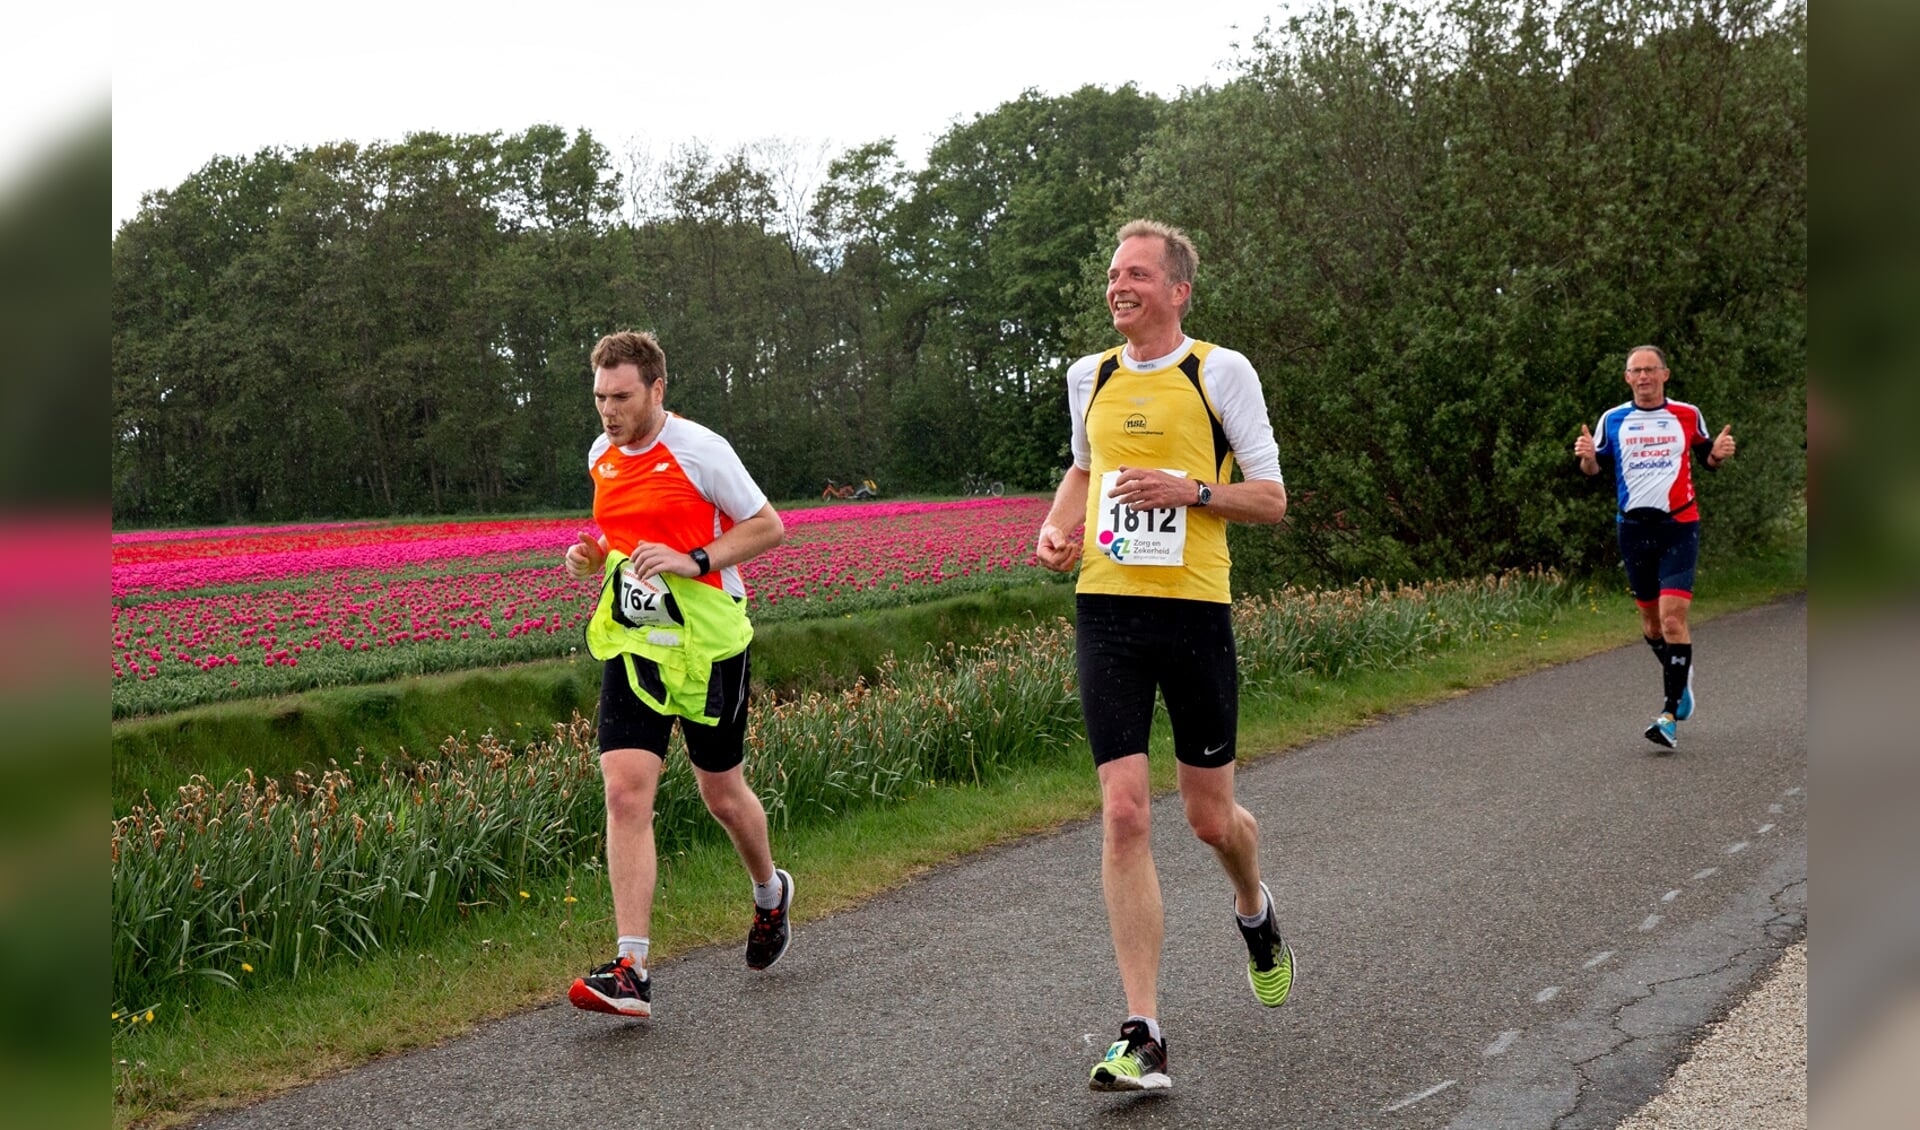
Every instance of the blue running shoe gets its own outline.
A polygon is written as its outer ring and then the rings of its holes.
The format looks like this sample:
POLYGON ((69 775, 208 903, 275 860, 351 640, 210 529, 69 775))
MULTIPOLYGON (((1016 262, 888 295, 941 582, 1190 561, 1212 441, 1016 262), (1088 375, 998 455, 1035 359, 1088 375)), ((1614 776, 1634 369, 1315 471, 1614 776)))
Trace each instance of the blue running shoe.
POLYGON ((1687 721, 1692 717, 1694 710, 1694 696, 1691 685, 1691 670, 1689 670, 1689 677, 1688 684, 1683 692, 1673 716, 1676 721, 1687 721))
POLYGON ((1654 719, 1652 723, 1644 732, 1647 739, 1668 749, 1677 748, 1677 727, 1674 715, 1663 713, 1654 719))

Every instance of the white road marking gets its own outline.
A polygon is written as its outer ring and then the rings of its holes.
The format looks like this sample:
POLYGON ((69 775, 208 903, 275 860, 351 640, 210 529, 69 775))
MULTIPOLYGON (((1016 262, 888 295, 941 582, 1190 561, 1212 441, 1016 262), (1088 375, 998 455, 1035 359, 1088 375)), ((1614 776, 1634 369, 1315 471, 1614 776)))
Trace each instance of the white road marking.
POLYGON ((1537 1003, 1544 1003, 1553 999, 1559 994, 1560 990, 1559 986, 1550 986, 1541 990, 1534 998, 1537 1003))
POLYGON ((1694 874, 1691 878, 1695 881, 1703 880, 1711 877, 1718 873, 1718 867, 1709 867, 1694 874))
POLYGON ((1590 970, 1604 963, 1614 955, 1615 951, 1604 951, 1597 954, 1584 963, 1584 968, 1590 970))
POLYGON ((1660 914, 1649 915, 1639 926, 1639 932, 1649 932, 1658 926, 1664 920, 1660 914))
POLYGON ((1784 813, 1784 806, 1776 803, 1768 805, 1768 813, 1777 815, 1784 813))
POLYGON ((1483 1056, 1489 1058, 1498 1056, 1505 1053, 1517 1040, 1520 1034, 1519 1030, 1508 1030, 1502 1032, 1493 1044, 1483 1051, 1483 1056))
POLYGON ((1454 1085, 1458 1080, 1448 1079, 1426 1090, 1414 1095, 1409 1096, 1393 1104, 1383 1108, 1383 1113, 1392 1113, 1398 1111, 1435 1095, 1454 1085))
POLYGON ((1729 846, 1726 850, 1726 854, 1732 855, 1737 854, 1745 850, 1750 845, 1748 841, 1742 841, 1729 846))
POLYGON ((1756 834, 1765 834, 1774 829, 1775 825, 1770 822, 1760 826, 1756 831, 1756 834))
POLYGON ((1662 898, 1662 902, 1670 903, 1676 899, 1682 892, 1678 889, 1674 889, 1666 893, 1662 898))

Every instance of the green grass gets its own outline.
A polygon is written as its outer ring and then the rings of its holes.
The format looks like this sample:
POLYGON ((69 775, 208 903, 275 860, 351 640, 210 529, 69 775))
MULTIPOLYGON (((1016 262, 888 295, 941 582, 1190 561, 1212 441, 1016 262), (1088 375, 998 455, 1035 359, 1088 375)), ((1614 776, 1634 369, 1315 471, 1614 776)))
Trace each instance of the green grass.
MULTIPOLYGON (((266 993, 212 993, 151 1023, 114 1022, 115 1124, 170 1125, 198 1112, 247 1101, 378 1055, 431 1044, 490 1018, 554 1000, 569 977, 604 958, 612 927, 603 876, 592 866, 528 889, 528 898, 427 943, 335 968, 266 993)), ((805 876, 805 899, 795 907, 798 924, 847 908, 924 870, 983 847, 1096 814, 1099 795, 1081 742, 980 786, 936 785, 897 805, 856 810, 838 821, 774 833, 781 864, 805 876)), ((1337 679, 1288 678, 1285 694, 1248 687, 1239 728, 1243 752, 1269 756, 1395 711, 1637 640, 1637 615, 1611 578, 1584 603, 1394 670, 1354 670, 1337 679)), ((745 929, 740 868, 725 843, 702 843, 664 858, 654 934, 658 959, 714 943, 739 944, 745 929)), ((1805 589, 1804 546, 1775 558, 1702 569, 1696 622, 1805 589)), ((1156 787, 1172 787, 1172 759, 1154 758, 1156 787)))
MULTIPOLYGON (((218 785, 251 769, 262 777, 290 778, 296 770, 316 777, 334 762, 348 763, 362 752, 375 764, 429 757, 449 734, 537 735, 576 712, 592 717, 599 693, 601 665, 588 657, 416 677, 378 685, 330 688, 274 698, 206 706, 152 718, 116 722, 112 729, 112 790, 114 815, 121 816, 146 793, 163 799, 196 772, 218 785)), ((838 690, 874 676, 889 654, 916 659, 931 641, 973 643, 999 628, 1072 616, 1073 587, 1061 583, 966 594, 884 611, 758 626, 753 656, 756 693, 776 697, 838 690)))

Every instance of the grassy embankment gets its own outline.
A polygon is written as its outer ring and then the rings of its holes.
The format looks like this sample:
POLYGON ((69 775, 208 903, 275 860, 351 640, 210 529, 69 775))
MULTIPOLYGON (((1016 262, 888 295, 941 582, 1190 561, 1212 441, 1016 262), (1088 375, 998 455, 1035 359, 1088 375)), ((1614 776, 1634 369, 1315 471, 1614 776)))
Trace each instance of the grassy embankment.
MULTIPOLYGON (((573 904, 558 882, 530 890, 523 904, 423 946, 335 968, 264 995, 242 992, 210 994, 184 1014, 115 1030, 115 1123, 167 1124, 193 1111, 244 1101, 378 1055, 434 1043, 490 1017, 553 1000, 565 978, 605 956, 610 908, 598 882, 577 885, 573 904)), ((919 872, 984 846, 1093 815, 1099 800, 1081 746, 981 785, 932 787, 902 804, 856 811, 842 820, 779 834, 776 848, 784 865, 807 874, 807 900, 796 910, 799 923, 844 909, 919 872)), ((1610 585, 1592 601, 1564 608, 1538 622, 1512 624, 1508 633, 1396 669, 1356 671, 1333 680, 1296 680, 1284 695, 1249 693, 1241 721, 1242 749, 1270 755, 1397 710, 1634 641, 1635 614, 1610 585)), ((663 859, 655 957, 662 960, 709 943, 737 944, 743 931, 738 865, 724 844, 704 844, 663 859)), ((1774 558, 1702 570, 1698 622, 1805 588, 1804 547, 1774 558)), ((850 648, 821 627, 823 646, 846 662, 850 648)), ((1157 786, 1171 785, 1171 758, 1155 758, 1157 786)))
MULTIPOLYGON (((322 689, 268 700, 218 704, 112 725, 113 800, 119 816, 145 792, 162 799, 195 772, 218 784, 250 770, 263 777, 289 778, 298 769, 316 777, 333 762, 350 763, 362 748, 373 761, 430 757, 450 733, 536 734, 577 712, 592 718, 600 689, 600 664, 588 657, 427 676, 369 686, 322 689)), ((756 693, 778 697, 839 689, 862 677, 872 680, 885 655, 916 656, 930 641, 977 640, 994 628, 1072 616, 1072 585, 1048 584, 972 594, 924 604, 839 617, 757 625, 753 659, 756 693)))

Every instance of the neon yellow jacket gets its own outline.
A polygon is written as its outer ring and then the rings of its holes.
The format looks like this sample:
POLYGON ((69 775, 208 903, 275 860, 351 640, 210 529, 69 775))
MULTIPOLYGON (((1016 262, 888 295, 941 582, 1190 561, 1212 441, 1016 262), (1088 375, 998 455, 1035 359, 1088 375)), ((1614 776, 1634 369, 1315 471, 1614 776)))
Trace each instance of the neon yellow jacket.
POLYGON ((720 721, 720 688, 712 684, 713 663, 741 654, 752 641, 753 631, 743 603, 717 587, 673 574, 660 574, 667 590, 660 623, 637 623, 618 613, 616 606, 620 566, 628 556, 615 550, 608 555, 600 600, 586 630, 588 649, 596 659, 624 658, 630 684, 637 697, 652 709, 712 726, 720 721))

